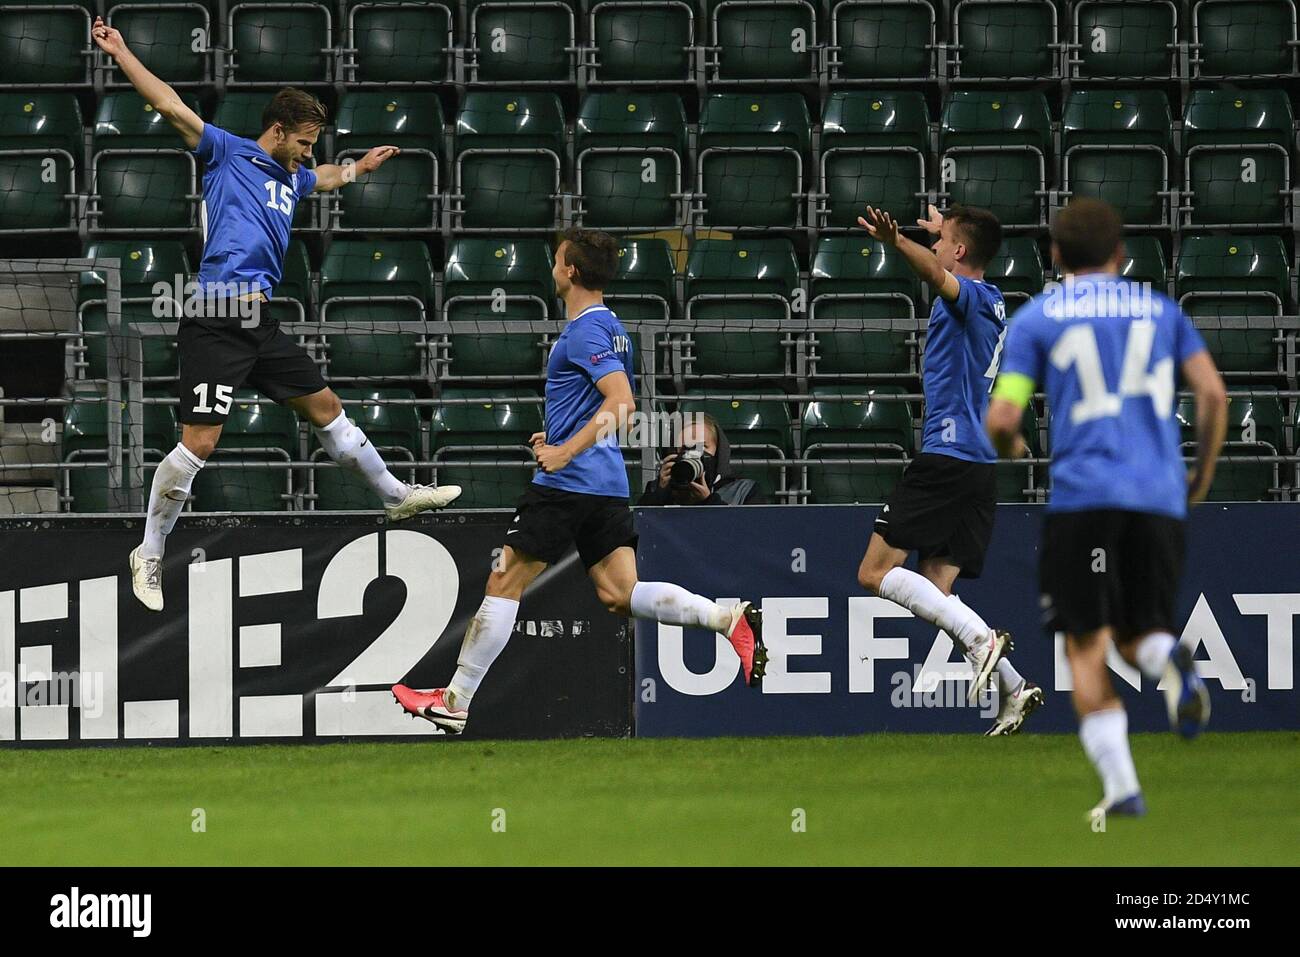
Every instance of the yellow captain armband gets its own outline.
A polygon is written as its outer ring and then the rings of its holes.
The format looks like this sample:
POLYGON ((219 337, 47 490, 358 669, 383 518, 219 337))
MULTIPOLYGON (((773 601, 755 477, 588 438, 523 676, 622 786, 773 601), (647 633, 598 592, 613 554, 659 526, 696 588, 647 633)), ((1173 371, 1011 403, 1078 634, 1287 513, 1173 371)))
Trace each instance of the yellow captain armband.
POLYGON ((1019 408, 1023 408, 1027 406, 1033 394, 1035 382, 1031 377, 1020 373, 1003 373, 997 378, 992 391, 992 397, 1006 400, 1013 403, 1019 408))

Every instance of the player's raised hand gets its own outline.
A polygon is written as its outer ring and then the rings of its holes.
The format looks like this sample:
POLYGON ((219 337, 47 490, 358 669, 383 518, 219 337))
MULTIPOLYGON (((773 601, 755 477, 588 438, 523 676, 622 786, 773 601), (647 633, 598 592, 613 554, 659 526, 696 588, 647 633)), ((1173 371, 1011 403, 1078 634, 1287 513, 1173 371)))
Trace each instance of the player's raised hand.
POLYGON ((858 223, 869 232, 872 237, 892 246, 896 246, 899 239, 899 227, 889 214, 868 205, 866 218, 858 217, 858 223))
POLYGON ((356 164, 357 172, 362 174, 371 172, 377 169, 390 158, 399 154, 400 148, 393 146, 387 145, 373 148, 366 153, 356 164))
POLYGON ((127 50, 126 45, 121 33, 117 30, 105 24, 102 17, 97 17, 92 27, 91 35, 99 48, 104 52, 115 59, 127 50))
POLYGON ((935 236, 940 234, 943 222, 943 217, 935 205, 932 204, 928 206, 928 219, 918 219, 916 224, 935 236))

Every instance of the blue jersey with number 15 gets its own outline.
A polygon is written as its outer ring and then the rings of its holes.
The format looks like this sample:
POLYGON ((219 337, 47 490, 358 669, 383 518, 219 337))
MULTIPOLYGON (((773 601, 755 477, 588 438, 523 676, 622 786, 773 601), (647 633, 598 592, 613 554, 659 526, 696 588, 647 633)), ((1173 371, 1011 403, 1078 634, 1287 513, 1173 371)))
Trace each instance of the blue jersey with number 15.
POLYGON ((1146 292, 1143 286, 1113 276, 1099 274, 1074 277, 1031 300, 1015 314, 1004 345, 1000 372, 1026 375, 1044 387, 1051 419, 1051 495, 1048 511, 1063 512, 1102 509, 1122 509, 1182 518, 1186 515, 1186 474, 1175 413, 1177 372, 1185 360, 1206 348, 1200 335, 1178 306, 1165 295, 1146 292))

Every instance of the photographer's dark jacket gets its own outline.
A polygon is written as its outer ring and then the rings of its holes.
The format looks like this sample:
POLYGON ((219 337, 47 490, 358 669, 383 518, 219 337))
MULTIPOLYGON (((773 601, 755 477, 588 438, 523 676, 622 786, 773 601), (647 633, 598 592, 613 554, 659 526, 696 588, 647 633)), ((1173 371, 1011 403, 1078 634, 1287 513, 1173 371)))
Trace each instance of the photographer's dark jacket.
MULTIPOLYGON (((768 498, 754 481, 728 474, 730 459, 730 445, 725 433, 719 432, 717 454, 717 473, 713 481, 710 496, 702 502, 689 504, 712 505, 768 504, 768 498)), ((679 504, 674 498, 671 488, 661 488, 657 476, 647 484, 637 504, 642 506, 679 504)))

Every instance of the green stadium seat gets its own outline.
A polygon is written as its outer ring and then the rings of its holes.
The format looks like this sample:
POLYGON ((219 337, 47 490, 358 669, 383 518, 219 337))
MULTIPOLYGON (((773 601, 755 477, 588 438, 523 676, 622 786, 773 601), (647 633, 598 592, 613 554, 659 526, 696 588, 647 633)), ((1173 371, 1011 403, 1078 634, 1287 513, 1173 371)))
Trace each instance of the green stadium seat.
POLYGON ((554 93, 470 91, 466 94, 456 123, 456 193, 451 198, 454 229, 473 230, 553 231, 557 220, 564 149, 564 118, 559 99, 554 93))
MULTIPOLYGON (((125 0, 121 3, 110 1, 106 19, 108 25, 120 31, 126 43, 150 72, 172 85, 203 84, 211 82, 211 62, 216 37, 212 5, 181 0, 125 0)), ((109 85, 129 85, 129 81, 113 64, 108 79, 109 85)))
POLYGON ((691 245, 685 280, 686 325, 688 329, 683 374, 688 377, 713 376, 791 376, 794 370, 792 348, 795 340, 791 331, 758 331, 752 327, 753 321, 790 322, 792 297, 799 286, 798 266, 792 244, 786 239, 769 238, 748 240, 698 240, 691 245), (710 324, 715 331, 700 331, 699 324, 710 324))
POLYGON ((811 461, 806 466, 804 488, 809 492, 811 502, 819 504, 884 502, 897 483, 914 449, 913 414, 909 401, 884 399, 904 392, 898 387, 884 386, 866 390, 856 387, 821 386, 813 388, 814 399, 806 405, 802 421, 803 458, 811 461), (841 399, 841 395, 870 395, 870 399, 841 399))
POLYGON ((726 393, 717 393, 704 390, 691 390, 677 406, 685 423, 691 415, 703 413, 711 414, 728 438, 732 456, 732 473, 754 481, 776 501, 790 488, 787 462, 793 455, 792 424, 788 406, 779 391, 763 389, 756 393, 768 397, 757 399, 733 399, 726 393))
POLYGON ((1190 193, 1190 203, 1184 206, 1185 224, 1199 226, 1267 226, 1289 224, 1291 179, 1289 169, 1291 150, 1295 143, 1294 118, 1287 90, 1278 88, 1248 90, 1194 89, 1188 97, 1184 117, 1185 187, 1190 193))
POLYGON ((646 93, 596 92, 583 98, 575 126, 576 182, 580 204, 580 224, 615 229, 677 228, 683 225, 681 202, 683 194, 683 158, 687 156, 686 120, 681 100, 675 93, 646 93))
POLYGON ((799 93, 711 93, 702 106, 699 128, 696 184, 699 195, 694 213, 700 225, 725 228, 757 227, 766 229, 798 226, 805 189, 803 172, 811 140, 811 123, 806 101, 799 93))
POLYGON ((1224 375, 1278 375, 1280 360, 1276 339, 1277 318, 1289 312, 1290 270, 1281 238, 1275 236, 1211 235, 1184 237, 1176 267, 1175 292, 1181 307, 1194 320, 1224 375))
POLYGON ((823 236, 817 243, 812 261, 810 316, 814 329, 810 334, 812 376, 848 379, 885 375, 916 375, 917 338, 923 322, 918 317, 921 294, 919 279, 894 249, 861 236, 823 236), (881 328, 867 328, 869 320, 890 320, 895 327, 885 329, 883 323, 872 323, 881 328), (835 324, 833 329, 820 328, 826 321, 835 324))
POLYGON ((1149 0, 1140 4, 1128 0, 1079 0, 1073 4, 1074 24, 1070 62, 1072 76, 1088 79, 1170 79, 1177 75, 1178 6, 1171 0, 1149 0))
POLYGON ((705 15, 709 23, 709 83, 713 84, 813 80, 817 70, 817 10, 810 0, 706 0, 705 15))
POLYGON ((591 5, 589 33, 596 53, 596 62, 589 64, 589 83, 646 84, 688 83, 694 78, 692 49, 695 45, 695 10, 684 0, 629 0, 599 0, 591 5))
MULTIPOLYGON (((256 140, 262 132, 261 117, 272 95, 269 91, 232 90, 225 93, 218 102, 210 121, 222 129, 236 136, 256 140)), ((293 230, 316 230, 320 228, 317 224, 316 212, 319 207, 319 197, 314 196, 298 202, 293 224, 293 230)), ((314 167, 314 160, 306 165, 314 167)))
POLYGON ((1049 113, 1044 95, 1036 91, 958 91, 953 92, 944 105, 940 127, 942 194, 953 204, 975 205, 993 210, 1005 226, 1040 226, 1044 221, 1043 201, 1046 188, 1046 166, 1050 153, 1051 134, 1049 113))
POLYGON ((830 17, 831 36, 827 51, 830 83, 871 83, 928 80, 934 77, 934 50, 936 38, 936 17, 934 5, 926 0, 900 0, 896 3, 884 4, 871 0, 840 0, 831 4, 830 17))
POLYGON ((822 227, 860 229, 855 222, 868 204, 887 210, 907 224, 924 213, 926 189, 925 171, 929 137, 929 115, 923 94, 916 91, 836 91, 829 94, 824 107, 818 192, 819 212, 822 227))
POLYGON ((63 87, 92 85, 92 52, 96 49, 89 37, 95 5, 75 0, 25 0, 21 3, 7 3, 0 7, 0 87, 25 86, 63 87))
POLYGON ((459 508, 492 508, 509 507, 515 503, 532 477, 530 467, 535 461, 527 440, 534 433, 543 430, 542 407, 535 392, 508 392, 496 390, 448 389, 441 394, 444 399, 475 400, 467 403, 435 405, 431 426, 431 445, 436 485, 457 484, 464 489, 455 506, 459 508))
MULTIPOLYGON (((196 228, 199 187, 195 159, 171 124, 134 90, 105 94, 98 107, 91 147, 91 229, 102 232, 142 233, 187 232, 196 228)), ((184 98, 190 108, 198 112, 198 100, 192 96, 184 98)))
POLYGON ((1192 5, 1192 23, 1191 64, 1193 77, 1256 78, 1262 76, 1296 76, 1295 44, 1297 39, 1296 10, 1293 0, 1202 0, 1192 5))
POLYGON ((997 287, 1002 293, 1010 314, 1019 306, 1043 290, 1044 265, 1036 240, 1027 236, 1009 236, 1004 238, 1002 246, 998 254, 989 264, 985 271, 985 279, 997 287))
POLYGON ((334 229, 343 231, 388 232, 431 231, 437 229, 443 146, 443 115, 439 97, 433 92, 385 91, 349 91, 340 99, 335 140, 335 163, 358 160, 375 145, 395 145, 403 151, 346 189, 334 191, 334 229))
POLYGON ((475 323, 474 331, 453 333, 437 345, 437 375, 441 380, 468 377, 487 379, 541 378, 545 370, 544 338, 540 332, 516 331, 486 331, 493 323, 512 322, 530 323, 550 318, 555 297, 552 250, 542 239, 501 240, 463 237, 451 243, 444 272, 443 320, 450 322, 475 323))
MULTIPOLYGON (((415 400, 415 392, 401 389, 358 389, 342 388, 337 391, 347 416, 361 427, 397 477, 405 481, 419 480, 418 474, 413 474, 410 464, 424 459, 419 411, 415 405, 369 404, 365 402, 386 402, 390 400, 415 400)), ((312 461, 324 465, 312 470, 312 489, 317 497, 314 506, 316 510, 372 510, 380 504, 364 479, 351 470, 330 465, 328 456, 313 437, 312 461)))
POLYGON ((269 316, 279 323, 306 322, 314 319, 310 266, 306 245, 299 239, 291 239, 287 249, 281 283, 272 290, 270 303, 266 307, 269 316))
POLYGON ((479 84, 561 84, 574 82, 577 43, 576 39, 574 5, 564 0, 468 0, 467 9, 469 30, 468 59, 469 82, 479 84))
POLYGON ((344 8, 346 18, 342 67, 348 87, 373 84, 428 84, 445 82, 450 78, 453 57, 455 18, 452 4, 427 2, 416 4, 394 0, 346 0, 344 8))
POLYGON ((32 92, 0 92, 0 233, 35 233, 76 231, 76 176, 83 162, 82 121, 77 99, 72 93, 36 91, 32 92))
MULTIPOLYGON (((1277 397, 1265 391, 1256 391, 1249 394, 1229 394, 1228 426, 1224 449, 1217 465, 1207 501, 1257 501, 1268 498, 1270 492, 1281 485, 1281 471, 1277 463, 1259 461, 1260 457, 1286 455, 1286 445, 1282 409, 1277 397)), ((1185 456, 1195 455, 1195 399, 1189 397, 1180 400, 1176 410, 1185 456)))
POLYGON ((226 82, 230 84, 255 84, 279 87, 290 85, 300 86, 328 83, 332 78, 332 16, 329 6, 305 0, 277 0, 271 3, 253 2, 235 2, 228 6, 226 82))
MULTIPOLYGON (((1008 460, 999 460, 996 464, 997 501, 1003 503, 1018 503, 1038 500, 1039 484, 1035 479, 1035 466, 1020 461, 1008 460)), ((1036 411, 1032 402, 1024 410, 1021 432, 1033 457, 1040 457, 1041 451, 1038 434, 1039 425, 1036 411)))
MULTIPOLYGON (((64 407, 62 439, 62 459, 66 462, 102 463, 103 467, 70 469, 66 471, 67 491, 71 498, 71 510, 81 512, 105 512, 113 510, 108 487, 107 459, 108 437, 108 413, 106 401, 76 401, 64 407)), ((174 405, 146 404, 143 408, 143 446, 148 460, 158 461, 172 449, 177 442, 179 430, 174 405)), ((129 406, 122 402, 122 434, 124 447, 129 441, 129 406)), ((151 479, 151 470, 146 468, 145 496, 151 479)))
POLYGON ((620 242, 618 271, 615 278, 605 289, 604 300, 625 324, 631 322, 665 322, 676 318, 678 313, 676 299, 676 274, 673 253, 666 240, 651 238, 627 238, 620 242))
POLYGON ((378 322, 416 326, 416 333, 361 331, 326 334, 329 376, 335 378, 417 379, 426 376, 427 360, 422 327, 434 302, 432 262, 427 247, 419 241, 375 241, 339 239, 331 244, 322 263, 319 318, 322 323, 364 324, 378 322))
POLYGON ((265 468, 266 463, 288 463, 297 460, 299 448, 297 417, 291 409, 277 404, 253 391, 238 390, 222 432, 220 443, 213 456, 195 478, 192 493, 194 511, 208 512, 283 511, 291 502, 292 477, 290 468, 265 468))
POLYGON ((956 40, 956 78, 964 80, 977 79, 1039 79, 1059 76, 1059 67, 1056 8, 1049 0, 957 0, 953 7, 953 34, 956 40))
MULTIPOLYGON (((154 284, 161 282, 174 289, 179 280, 181 295, 190 276, 190 268, 184 248, 178 241, 100 241, 88 244, 84 253, 85 258, 118 259, 121 288, 121 317, 124 324, 150 323, 179 320, 179 312, 173 311, 169 317, 161 320, 154 315, 154 284)), ((105 276, 97 270, 81 273, 78 289, 78 312, 81 329, 88 334, 84 340, 85 378, 107 379, 108 353, 105 276)), ((174 338, 170 336, 144 336, 142 340, 143 376, 173 379, 177 374, 177 353, 174 338)), ((123 366, 124 376, 130 372, 123 366)))
POLYGON ((1129 90, 1077 88, 1068 96, 1062 119, 1062 185, 1065 196, 1081 196, 1106 200, 1118 210, 1127 226, 1167 226, 1170 222, 1168 198, 1170 185, 1168 156, 1171 149, 1172 116, 1166 94, 1160 89, 1129 90))
POLYGON ((1120 265, 1119 274, 1125 278, 1137 282, 1149 282, 1155 292, 1168 293, 1168 275, 1164 250, 1158 239, 1150 235, 1130 235, 1124 239, 1125 257, 1120 265))

